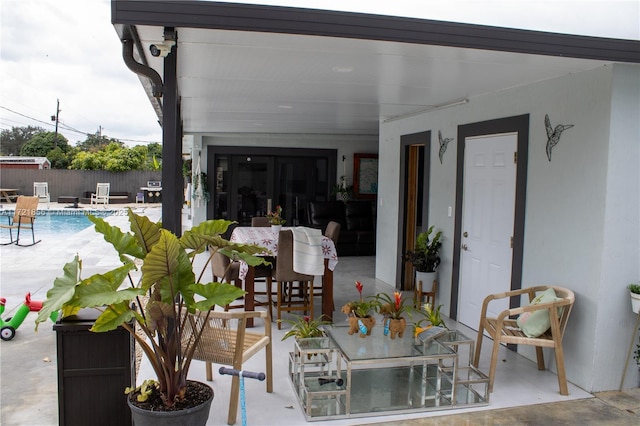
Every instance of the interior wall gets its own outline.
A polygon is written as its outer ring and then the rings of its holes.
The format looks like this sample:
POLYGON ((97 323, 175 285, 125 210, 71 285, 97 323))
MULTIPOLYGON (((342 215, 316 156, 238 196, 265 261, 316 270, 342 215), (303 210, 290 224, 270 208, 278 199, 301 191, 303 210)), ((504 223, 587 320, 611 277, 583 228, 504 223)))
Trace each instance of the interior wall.
POLYGON ((219 134, 217 135, 202 135, 203 148, 209 145, 262 147, 311 148, 337 149, 337 171, 336 182, 340 181, 341 176, 346 176, 348 184, 353 184, 353 153, 378 153, 378 136, 336 135, 323 135, 311 134, 307 135, 293 134, 219 134), (346 157, 343 162, 342 156, 346 157))
MULTIPOLYGON (((621 372, 610 371, 625 361, 611 362, 612 350, 624 356, 630 330, 624 318, 614 330, 609 329, 607 342, 609 361, 597 367, 607 366, 608 380, 594 375, 596 352, 604 350, 596 338, 599 329, 598 314, 604 302, 610 310, 629 311, 627 298, 621 296, 628 280, 609 281, 602 267, 637 271, 638 253, 637 248, 613 257, 607 253, 608 242, 625 229, 638 230, 639 214, 618 221, 617 201, 632 192, 637 195, 638 177, 637 84, 640 67, 630 66, 611 66, 473 98, 467 104, 433 111, 417 116, 382 123, 380 129, 380 156, 378 222, 378 252, 385 252, 387 256, 399 256, 395 242, 400 241, 396 227, 383 227, 382 223, 397 223, 399 202, 393 182, 399 182, 400 135, 432 130, 432 163, 430 179, 430 224, 443 231, 444 239, 439 270, 438 304, 444 304, 443 312, 447 314, 451 296, 453 217, 448 216, 449 205, 455 212, 456 140, 449 143, 441 165, 438 155, 437 132, 441 131, 444 137, 456 137, 458 125, 525 114, 530 114, 530 135, 522 286, 552 284, 570 287, 576 294, 576 304, 565 335, 565 350, 568 375, 571 381, 589 391, 615 388, 610 382, 620 379, 621 372), (546 154, 547 136, 544 123, 545 114, 549 115, 553 127, 559 124, 573 124, 573 128, 565 130, 549 161, 546 154), (624 177, 635 167, 629 182, 613 171, 610 155, 624 156, 623 152, 632 153, 625 158, 624 177), (635 113, 635 126, 622 118, 610 119, 624 109, 628 115, 635 113), (606 221, 610 215, 617 220, 606 221), (632 101, 635 94, 636 106, 632 101)), ((395 263, 379 261, 376 266, 376 278, 393 284, 396 275, 395 263)), ((555 369, 553 357, 547 357, 550 368, 555 369)))
MULTIPOLYGON (((353 153, 378 153, 378 136, 364 135, 325 135, 311 134, 307 135, 297 134, 225 134, 196 134, 187 136, 193 145, 194 157, 197 150, 201 151, 201 170, 208 174, 207 155, 207 146, 236 146, 259 147, 304 148, 314 148, 337 149, 337 171, 336 182, 340 182, 340 177, 345 176, 349 185, 353 185, 353 153)), ((206 220, 206 206, 197 207, 192 203, 193 226, 206 220)))

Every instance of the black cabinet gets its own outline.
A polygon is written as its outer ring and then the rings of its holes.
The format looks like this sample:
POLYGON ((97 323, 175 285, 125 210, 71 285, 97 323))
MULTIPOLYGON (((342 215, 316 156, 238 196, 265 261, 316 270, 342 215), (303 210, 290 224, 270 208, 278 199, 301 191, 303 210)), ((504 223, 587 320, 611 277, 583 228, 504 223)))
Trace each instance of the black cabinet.
POLYGON ((94 333, 89 330, 97 316, 98 312, 94 310, 83 310, 76 316, 59 320, 55 325, 57 348, 59 425, 132 425, 131 415, 124 392, 125 387, 134 385, 135 380, 135 357, 134 342, 131 334, 122 328, 107 333, 94 333))

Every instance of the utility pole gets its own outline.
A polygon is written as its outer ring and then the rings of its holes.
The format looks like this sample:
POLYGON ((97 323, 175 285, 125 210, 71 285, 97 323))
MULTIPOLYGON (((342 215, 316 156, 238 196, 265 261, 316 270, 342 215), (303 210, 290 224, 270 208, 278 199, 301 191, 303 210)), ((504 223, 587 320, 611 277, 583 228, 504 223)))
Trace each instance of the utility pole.
POLYGON ((55 131, 54 148, 58 147, 57 146, 58 132, 59 112, 60 113, 59 103, 59 99, 57 99, 57 103, 56 112, 55 116, 51 115, 51 121, 55 121, 55 131))

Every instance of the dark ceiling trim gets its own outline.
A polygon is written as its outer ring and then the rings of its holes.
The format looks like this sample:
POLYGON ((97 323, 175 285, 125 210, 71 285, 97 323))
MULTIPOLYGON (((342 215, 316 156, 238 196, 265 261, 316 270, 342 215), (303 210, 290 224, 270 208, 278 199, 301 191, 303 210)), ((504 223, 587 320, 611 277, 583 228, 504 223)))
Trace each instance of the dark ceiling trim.
POLYGON ((250 31, 374 40, 468 48, 622 62, 640 63, 640 41, 571 35, 420 19, 356 13, 285 7, 211 2, 206 1, 142 0, 112 0, 112 24, 119 24, 250 31))

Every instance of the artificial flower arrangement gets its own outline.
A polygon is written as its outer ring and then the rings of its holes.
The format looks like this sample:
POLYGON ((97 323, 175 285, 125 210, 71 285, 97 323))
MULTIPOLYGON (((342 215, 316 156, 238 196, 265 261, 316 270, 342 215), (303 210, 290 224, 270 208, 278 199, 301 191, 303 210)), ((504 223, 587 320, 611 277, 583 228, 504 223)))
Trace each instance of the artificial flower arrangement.
POLYGON ((403 337, 406 326, 406 320, 405 315, 411 317, 415 309, 412 304, 406 304, 407 299, 403 299, 401 293, 397 291, 394 292, 392 297, 385 293, 380 293, 375 296, 379 301, 378 312, 383 315, 384 335, 390 335, 391 339, 395 339, 396 335, 399 337, 403 337))
POLYGON ((393 319, 399 319, 404 317, 404 314, 411 316, 411 312, 414 311, 412 304, 405 304, 407 299, 403 299, 401 292, 395 291, 392 297, 385 293, 380 293, 375 296, 379 302, 379 313, 386 317, 393 319))
POLYGON ((342 307, 342 312, 347 314, 350 325, 348 334, 351 335, 357 332, 361 338, 371 334, 371 330, 376 322, 375 318, 371 314, 379 308, 380 303, 377 297, 373 296, 365 298, 362 294, 363 289, 363 285, 360 281, 356 281, 355 286, 359 294, 359 300, 350 302, 346 304, 342 307))
POLYGON ((286 220, 282 218, 282 212, 283 210, 281 206, 277 205, 274 211, 266 214, 269 219, 270 224, 275 225, 284 225, 286 222, 286 220))
POLYGON ((376 296, 366 297, 368 298, 363 297, 362 293, 364 286, 360 281, 355 281, 355 286, 359 294, 359 300, 349 302, 342 307, 342 312, 350 316, 354 316, 359 318, 363 318, 371 316, 371 313, 376 311, 381 304, 376 296))

